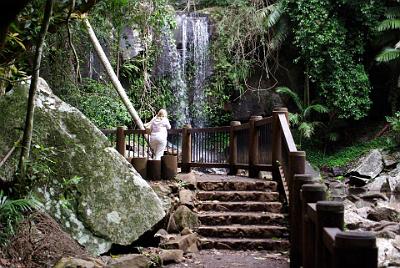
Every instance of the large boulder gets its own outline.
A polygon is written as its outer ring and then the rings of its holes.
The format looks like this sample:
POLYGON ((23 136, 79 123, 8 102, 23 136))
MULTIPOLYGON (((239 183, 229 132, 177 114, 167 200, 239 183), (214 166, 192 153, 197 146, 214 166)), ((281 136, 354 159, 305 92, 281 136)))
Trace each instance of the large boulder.
POLYGON ((282 107, 283 103, 279 95, 272 90, 267 89, 258 91, 248 90, 231 104, 231 108, 233 113, 233 118, 236 120, 246 121, 253 115, 258 115, 267 116, 271 115, 273 110, 278 107, 282 107))
MULTIPOLYGON (((85 246, 92 254, 100 254, 108 251, 112 244, 129 245, 163 218, 165 214, 160 200, 151 188, 125 159, 113 148, 107 139, 80 111, 64 102, 53 94, 44 80, 40 79, 37 94, 35 100, 36 105, 33 138, 33 143, 40 151, 32 153, 33 163, 46 167, 40 174, 47 176, 33 178, 32 190, 44 204, 45 210, 58 220, 67 231, 81 244, 85 246)), ((0 156, 4 156, 11 148, 21 135, 25 117, 29 83, 19 86, 5 96, 0 98, 0 156)), ((11 180, 19 155, 15 153, 0 171, 0 176, 5 180, 11 180)))
POLYGON ((368 180, 370 179, 374 179, 376 177, 380 174, 384 167, 382 155, 380 151, 376 149, 372 150, 367 154, 358 160, 355 164, 348 172, 351 175, 356 175, 353 177, 359 177, 364 178, 368 180))

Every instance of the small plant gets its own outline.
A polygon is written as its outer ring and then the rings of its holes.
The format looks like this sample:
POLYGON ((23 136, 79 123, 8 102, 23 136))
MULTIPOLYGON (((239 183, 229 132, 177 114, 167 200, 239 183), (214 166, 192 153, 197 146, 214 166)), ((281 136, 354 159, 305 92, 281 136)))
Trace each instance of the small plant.
POLYGON ((399 111, 395 113, 394 116, 391 117, 387 116, 386 119, 387 121, 390 125, 394 133, 394 140, 396 144, 400 144, 400 111, 399 111))
POLYGON ((317 103, 305 104, 300 98, 297 93, 293 92, 293 91, 286 87, 277 87, 276 92, 281 94, 288 95, 294 102, 299 112, 297 113, 289 113, 289 120, 292 124, 292 125, 297 127, 300 134, 300 146, 301 148, 302 138, 310 139, 314 134, 317 127, 322 125, 322 123, 318 121, 312 121, 311 113, 316 113, 320 113, 318 114, 328 113, 328 108, 323 105, 317 103))
POLYGON ((30 211, 39 207, 40 203, 32 198, 26 198, 14 200, 10 199, 1 189, 0 194, 0 245, 3 246, 7 244, 9 238, 14 235, 16 230, 16 226, 24 219, 24 213, 30 211))

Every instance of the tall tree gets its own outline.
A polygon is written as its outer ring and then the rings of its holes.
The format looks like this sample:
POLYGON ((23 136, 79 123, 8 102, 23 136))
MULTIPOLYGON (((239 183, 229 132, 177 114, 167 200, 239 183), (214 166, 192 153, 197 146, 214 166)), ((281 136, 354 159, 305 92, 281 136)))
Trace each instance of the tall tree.
POLYGON ((34 118, 35 97, 36 95, 39 76, 44 43, 48 29, 52 12, 53 10, 54 0, 47 0, 46 2, 43 20, 37 42, 32 74, 31 82, 29 90, 29 94, 27 106, 27 112, 26 117, 20 158, 19 165, 20 178, 22 179, 25 174, 25 163, 27 159, 29 159, 31 143, 32 141, 32 134, 34 118))

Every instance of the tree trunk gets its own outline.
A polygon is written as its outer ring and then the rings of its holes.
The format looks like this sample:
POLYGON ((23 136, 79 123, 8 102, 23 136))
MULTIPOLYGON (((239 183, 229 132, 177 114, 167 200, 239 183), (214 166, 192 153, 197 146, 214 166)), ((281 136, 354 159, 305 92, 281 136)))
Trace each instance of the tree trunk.
POLYGON ((37 87, 39 76, 43 47, 45 39, 48 29, 53 8, 54 0, 47 0, 46 2, 44 16, 36 46, 36 49, 30 86, 29 90, 29 94, 27 106, 27 111, 22 143, 21 153, 20 158, 19 165, 20 179, 23 179, 25 172, 25 161, 29 158, 32 139, 32 135, 34 115, 34 103, 37 87))
POLYGON ((106 71, 111 81, 118 93, 132 118, 139 128, 143 130, 145 129, 142 121, 139 116, 137 112, 130 101, 126 93, 114 71, 97 38, 93 30, 87 17, 84 17, 83 20, 91 40, 96 52, 106 71))
POLYGON ((310 90, 309 71, 309 67, 308 62, 306 66, 305 79, 304 94, 303 99, 304 107, 308 107, 310 104, 310 90))

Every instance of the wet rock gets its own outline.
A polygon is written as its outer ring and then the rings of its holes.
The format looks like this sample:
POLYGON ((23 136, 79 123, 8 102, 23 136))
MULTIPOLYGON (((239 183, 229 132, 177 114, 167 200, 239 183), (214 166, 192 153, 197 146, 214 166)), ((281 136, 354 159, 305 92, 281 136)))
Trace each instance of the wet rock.
POLYGON ((367 229, 373 227, 375 223, 376 222, 366 219, 366 211, 371 208, 360 208, 362 209, 357 208, 355 204, 348 200, 344 200, 344 204, 345 208, 344 213, 344 221, 345 223, 347 228, 351 230, 362 229, 367 229))
POLYGON ((190 190, 185 189, 181 189, 179 192, 179 196, 180 204, 184 205, 190 208, 193 208, 194 206, 194 195, 192 191, 190 190))
POLYGON ((198 239, 197 234, 193 233, 194 234, 190 234, 182 236, 177 236, 173 239, 161 245, 161 247, 165 248, 166 249, 178 249, 183 250, 186 254, 186 252, 190 252, 194 253, 198 251, 197 245, 198 241, 198 239))
POLYGON ((375 149, 373 150, 372 150, 367 154, 358 160, 355 164, 348 172, 348 174, 353 175, 357 178, 363 178, 369 180, 369 179, 373 179, 379 175, 383 169, 384 168, 382 155, 379 150, 375 149))
POLYGON ((179 263, 183 261, 184 259, 183 254, 184 254, 183 250, 177 249, 172 249, 168 250, 161 250, 161 253, 160 251, 159 256, 161 260, 163 265, 165 264, 172 263, 179 263))
POLYGON ((167 226, 167 232, 170 233, 178 233, 180 231, 177 226, 175 221, 174 216, 172 213, 169 218, 169 220, 167 226))
MULTIPOLYGON (((49 174, 44 183, 40 183, 32 189, 44 205, 45 211, 60 222, 65 230, 91 253, 97 255, 108 251, 112 244, 129 245, 162 219, 165 214, 160 200, 145 180, 141 177, 125 158, 118 153, 101 131, 84 116, 80 111, 66 103, 53 94, 45 81, 40 78, 38 86, 38 93, 35 98, 35 123, 33 133, 33 143, 48 149, 47 157, 54 161, 50 164, 53 172, 49 174), (65 181, 72 182, 75 190, 68 192, 69 198, 61 198, 65 193, 65 181)), ((24 124, 28 94, 29 84, 25 84, 15 88, 12 92, 0 98, 0 155, 4 155, 21 135, 21 130, 24 124)), ((0 176, 11 180, 18 160, 18 154, 14 154, 0 170, 0 176)), ((32 157, 40 160, 40 155, 33 153, 32 157)))
POLYGON ((171 209, 172 203, 172 201, 170 195, 172 193, 172 189, 168 185, 157 182, 150 181, 149 183, 154 192, 155 192, 162 202, 162 205, 165 212, 167 212, 171 209))
POLYGON ((400 240, 400 236, 396 236, 395 239, 393 239, 377 238, 377 247, 379 248, 378 253, 378 259, 379 267, 400 267, 396 265, 400 263, 400 252, 399 247, 396 247, 398 244, 400 240))
POLYGON ((358 176, 353 175, 349 177, 349 184, 352 186, 361 187, 366 185, 370 180, 369 178, 366 178, 358 176))
POLYGON ((381 152, 382 156, 385 167, 389 167, 394 165, 400 162, 400 152, 398 151, 394 152, 386 151, 386 150, 381 152))
POLYGON ((192 230, 187 227, 186 227, 181 231, 181 235, 186 235, 191 234, 194 232, 192 230))
POLYGON ((344 175, 346 173, 344 169, 345 168, 339 167, 333 167, 331 170, 332 175, 335 176, 335 177, 344 175))
POLYGON ((183 182, 185 187, 186 187, 191 190, 195 190, 196 188, 196 179, 195 174, 191 172, 192 173, 181 173, 177 174, 176 179, 179 181, 183 182))
POLYGON ((397 211, 391 208, 385 207, 378 207, 368 213, 367 219, 375 221, 381 221, 385 220, 386 221, 390 221, 395 222, 400 220, 400 213, 397 211))
POLYGON ((88 268, 98 268, 105 267, 105 264, 98 260, 92 259, 94 260, 86 260, 78 258, 70 257, 64 257, 58 261, 54 266, 54 268, 79 268, 83 267, 88 268))
POLYGON ((108 268, 133 268, 131 267, 140 268, 149 268, 152 262, 147 256, 138 254, 130 254, 128 255, 123 255, 119 257, 115 258, 112 259, 110 263, 105 267, 108 268))
POLYGON ((271 180, 273 179, 272 177, 272 173, 267 171, 260 171, 258 175, 258 178, 261 179, 267 180, 271 180))
POLYGON ((371 191, 377 191, 379 192, 385 189, 383 186, 386 184, 387 184, 388 178, 390 176, 386 175, 381 175, 377 177, 369 184, 368 185, 368 190, 371 191))
POLYGON ((248 90, 233 102, 232 105, 233 116, 234 120, 246 121, 253 115, 271 115, 274 108, 281 107, 283 106, 283 103, 278 93, 277 93, 272 90, 267 89, 260 91, 248 90))
POLYGON ((361 194, 360 197, 361 198, 368 201, 378 200, 382 200, 387 201, 388 199, 385 195, 381 193, 368 192, 364 194, 361 194))
POLYGON ((197 214, 193 212, 187 207, 183 205, 182 205, 177 208, 173 215, 174 221, 176 225, 178 231, 180 231, 187 227, 190 229, 192 229, 195 227, 199 226, 199 220, 197 214))

